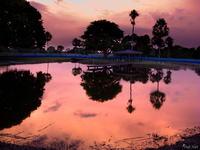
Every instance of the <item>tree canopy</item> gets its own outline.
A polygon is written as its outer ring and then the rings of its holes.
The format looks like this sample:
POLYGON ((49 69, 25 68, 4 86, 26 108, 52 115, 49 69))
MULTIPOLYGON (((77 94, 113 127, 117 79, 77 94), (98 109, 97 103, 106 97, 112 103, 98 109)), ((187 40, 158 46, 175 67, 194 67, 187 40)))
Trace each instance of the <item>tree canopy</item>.
POLYGON ((159 46, 159 48, 158 61, 160 61, 160 51, 161 47, 165 46, 164 45, 164 42, 162 38, 168 35, 169 33, 169 29, 165 20, 163 19, 165 18, 160 18, 160 20, 159 18, 153 27, 153 31, 152 32, 154 36, 152 39, 152 43, 155 45, 159 46))
POLYGON ((34 47, 41 48, 45 45, 46 41, 45 35, 45 31, 43 27, 43 23, 40 12, 37 9, 30 5, 30 3, 25 0, 0 0, 0 46, 6 47, 21 48, 29 48, 34 47))
POLYGON ((119 29, 118 25, 113 22, 112 22, 105 20, 99 20, 97 21, 91 22, 91 23, 87 28, 87 29, 81 37, 81 38, 85 40, 84 42, 86 50, 98 50, 103 52, 104 53, 104 57, 106 60, 106 58, 112 51, 119 50, 119 48, 121 43, 120 42, 123 37, 123 31, 120 29, 119 29))
POLYGON ((130 19, 132 25, 135 25, 135 18, 140 15, 139 14, 136 10, 132 10, 129 15, 131 17, 131 21, 130 19))
POLYGON ((90 99, 95 100, 93 101, 103 102, 114 99, 121 91, 122 89, 122 85, 120 85, 120 77, 118 77, 115 75, 111 73, 108 73, 106 68, 105 67, 103 71, 91 72, 83 72, 83 74, 81 76, 82 79, 81 86, 83 86, 84 90, 86 90, 86 94, 88 95, 90 99))

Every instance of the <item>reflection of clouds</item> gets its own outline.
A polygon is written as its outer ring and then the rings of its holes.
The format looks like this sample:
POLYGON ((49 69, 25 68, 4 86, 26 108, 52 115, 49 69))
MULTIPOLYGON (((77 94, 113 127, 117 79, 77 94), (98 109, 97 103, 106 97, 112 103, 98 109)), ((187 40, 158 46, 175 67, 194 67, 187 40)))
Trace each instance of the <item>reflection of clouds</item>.
MULTIPOLYGON (((171 101, 174 102, 179 102, 179 97, 180 99, 181 93, 179 91, 175 91, 174 96, 172 96, 172 99, 171 101)), ((171 98, 171 95, 169 95, 170 96, 171 98)), ((173 94, 172 93, 172 95, 173 95, 173 94)))
POLYGON ((144 126, 144 123, 140 122, 137 124, 140 126, 144 126))
POLYGON ((78 112, 74 112, 74 115, 79 116, 82 118, 85 118, 94 117, 98 115, 94 113, 84 113, 81 111, 76 111, 78 112))
POLYGON ((190 88, 186 87, 183 89, 186 91, 190 91, 190 88))
POLYGON ((179 102, 179 98, 175 97, 177 98, 173 98, 172 101, 173 102, 179 102))
POLYGON ((44 111, 45 113, 51 111, 57 111, 61 106, 61 104, 57 102, 56 101, 56 105, 53 106, 48 108, 48 109, 44 111))
POLYGON ((175 94, 177 96, 181 95, 179 91, 176 91, 175 94))

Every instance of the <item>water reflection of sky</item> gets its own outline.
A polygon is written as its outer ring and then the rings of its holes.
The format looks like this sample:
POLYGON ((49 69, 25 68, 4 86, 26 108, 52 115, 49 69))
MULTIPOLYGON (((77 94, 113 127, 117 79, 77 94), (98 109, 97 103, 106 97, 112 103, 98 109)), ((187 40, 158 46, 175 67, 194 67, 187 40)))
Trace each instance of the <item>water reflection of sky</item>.
MULTIPOLYGON (((163 135, 172 135, 183 129, 188 127, 199 126, 200 110, 199 92, 200 90, 200 77, 192 70, 183 70, 175 71, 171 70, 171 83, 165 84, 162 79, 159 83, 159 91, 166 93, 166 99, 160 109, 154 109, 150 101, 150 93, 157 89, 157 82, 152 83, 150 80, 145 84, 138 82, 132 84, 132 104, 135 109, 130 115, 126 109, 128 101, 130 98, 130 83, 121 79, 122 91, 112 100, 101 102, 94 101, 88 98, 86 92, 80 84, 81 83, 81 79, 80 75, 74 76, 71 69, 75 67, 75 64, 69 63, 51 63, 47 69, 48 64, 24 65, 11 66, 2 70, 10 70, 14 69, 21 70, 29 70, 34 74, 39 71, 51 73, 52 78, 50 82, 46 83, 42 103, 38 109, 31 113, 30 117, 26 118, 20 125, 13 126, 12 128, 0 131, 0 134, 15 134, 20 133, 19 136, 24 137, 29 137, 35 135, 39 135, 46 138, 42 139, 45 140, 53 138, 69 139, 68 138, 84 140, 85 142, 104 141, 112 137, 112 140, 115 141, 127 138, 140 137, 146 136, 148 134, 157 133, 163 135)), ((83 71, 86 71, 87 67, 86 65, 76 64, 76 67, 81 67, 83 71)), ((167 70, 163 70, 164 76, 166 76, 167 70)), ((3 137, 8 141, 12 139, 3 137)))

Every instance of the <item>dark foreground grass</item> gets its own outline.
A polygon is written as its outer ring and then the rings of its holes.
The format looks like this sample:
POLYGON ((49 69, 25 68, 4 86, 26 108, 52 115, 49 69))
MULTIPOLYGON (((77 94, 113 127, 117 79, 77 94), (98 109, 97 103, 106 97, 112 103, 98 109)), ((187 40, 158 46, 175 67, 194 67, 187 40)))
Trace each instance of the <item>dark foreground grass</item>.
MULTIPOLYGON (((79 143, 71 144, 60 142, 59 142, 55 144, 51 147, 32 146, 26 145, 19 145, 2 142, 0 140, 0 149, 3 150, 73 150, 80 149, 84 150, 85 148, 82 147, 81 148, 79 143)), ((185 140, 177 141, 175 144, 162 146, 157 148, 144 148, 144 150, 187 150, 199 150, 200 148, 200 134, 196 134, 183 139, 185 140)), ((99 144, 95 144, 88 147, 88 149, 95 150, 99 150, 104 149, 108 150, 121 149, 126 150, 126 148, 116 148, 109 145, 103 144, 97 145, 99 144)), ((135 150, 133 149, 138 149, 137 147, 133 148, 132 149, 131 147, 127 149, 135 150)))

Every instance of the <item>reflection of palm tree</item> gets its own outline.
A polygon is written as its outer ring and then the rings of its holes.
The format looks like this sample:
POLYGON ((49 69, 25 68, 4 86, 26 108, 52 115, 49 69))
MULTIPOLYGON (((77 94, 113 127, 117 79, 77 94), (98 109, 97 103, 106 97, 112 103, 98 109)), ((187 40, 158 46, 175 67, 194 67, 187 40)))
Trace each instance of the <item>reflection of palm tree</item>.
POLYGON ((129 104, 127 108, 126 106, 126 108, 129 113, 131 113, 136 109, 131 105, 133 104, 129 104))
POLYGON ((153 82, 155 82, 156 77, 157 79, 157 90, 153 92, 150 93, 150 102, 154 105, 152 106, 156 109, 160 109, 163 104, 163 103, 166 99, 165 97, 165 93, 159 91, 159 80, 160 82, 162 75, 163 77, 163 73, 161 69, 161 72, 158 68, 157 71, 156 75, 154 74, 152 74, 150 80, 153 82))
POLYGON ((133 46, 134 36, 134 31, 135 19, 138 15, 139 17, 139 13, 135 10, 132 10, 129 15, 131 17, 131 21, 130 19, 132 26, 133 24, 132 31, 132 39, 131 50, 133 50, 133 46))
POLYGON ((78 69, 77 67, 76 69, 76 62, 75 64, 75 68, 72 69, 72 74, 75 76, 79 74, 81 74, 82 70, 79 65, 78 69))
POLYGON ((172 74, 170 70, 167 71, 167 75, 168 76, 164 77, 164 82, 167 84, 171 83, 171 74, 172 74))
POLYGON ((126 108, 129 113, 132 113, 135 109, 132 105, 132 86, 131 82, 132 80, 132 76, 130 76, 130 99, 127 104, 128 104, 128 107, 126 108))
POLYGON ((159 109, 160 109, 164 101, 166 100, 165 95, 164 93, 157 90, 157 91, 152 92, 150 95, 150 101, 153 105, 154 108, 159 109))

